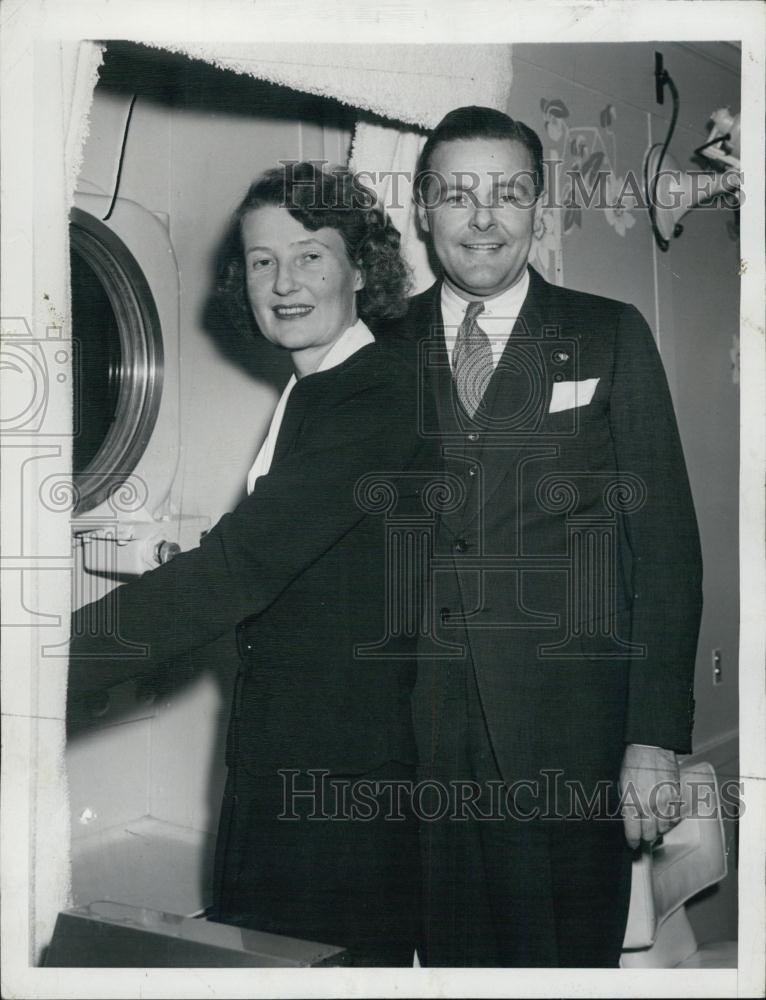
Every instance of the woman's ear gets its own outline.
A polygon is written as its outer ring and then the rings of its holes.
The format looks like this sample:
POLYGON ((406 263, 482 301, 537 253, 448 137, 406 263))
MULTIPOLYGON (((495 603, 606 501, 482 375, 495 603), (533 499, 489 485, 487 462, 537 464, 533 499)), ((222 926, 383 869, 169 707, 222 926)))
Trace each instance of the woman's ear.
POLYGON ((423 233, 428 233, 430 230, 428 216, 425 206, 419 203, 416 203, 416 211, 419 224, 423 233))
POLYGON ((365 287, 366 281, 364 271, 360 264, 356 264, 354 270, 354 292, 358 291, 365 287))

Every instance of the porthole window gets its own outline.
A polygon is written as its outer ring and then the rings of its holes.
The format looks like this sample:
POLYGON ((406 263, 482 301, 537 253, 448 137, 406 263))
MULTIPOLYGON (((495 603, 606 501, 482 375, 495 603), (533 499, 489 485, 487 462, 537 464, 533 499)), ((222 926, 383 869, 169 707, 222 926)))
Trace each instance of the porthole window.
POLYGON ((162 387, 163 360, 162 337, 158 313, 148 284, 135 258, 112 230, 89 214, 73 208, 70 224, 70 253, 73 339, 76 347, 73 391, 75 412, 73 450, 73 470, 78 499, 74 514, 86 513, 99 505, 133 472, 148 443, 157 418, 162 387))

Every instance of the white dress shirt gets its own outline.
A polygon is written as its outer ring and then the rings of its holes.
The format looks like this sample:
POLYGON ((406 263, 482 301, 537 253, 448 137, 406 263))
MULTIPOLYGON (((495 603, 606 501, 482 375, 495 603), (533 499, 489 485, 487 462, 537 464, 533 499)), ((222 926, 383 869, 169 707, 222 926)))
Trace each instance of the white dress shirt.
MULTIPOLYGON (((290 393, 297 382, 296 376, 293 374, 284 389, 275 410, 265 439, 248 474, 247 481, 247 494, 252 492, 256 479, 268 473, 273 459, 276 443, 290 393)), ((358 321, 343 333, 324 356, 316 371, 324 371, 339 365, 363 347, 374 342, 375 338, 362 320, 358 321)))
MULTIPOLYGON (((517 283, 495 297, 484 301, 484 309, 475 321, 488 337, 492 351, 493 364, 496 369, 526 297, 529 285, 529 272, 525 269, 523 276, 517 283)), ((454 371, 453 355, 459 328, 463 320, 469 302, 459 296, 447 283, 443 282, 441 292, 441 305, 446 345, 451 365, 454 371)))

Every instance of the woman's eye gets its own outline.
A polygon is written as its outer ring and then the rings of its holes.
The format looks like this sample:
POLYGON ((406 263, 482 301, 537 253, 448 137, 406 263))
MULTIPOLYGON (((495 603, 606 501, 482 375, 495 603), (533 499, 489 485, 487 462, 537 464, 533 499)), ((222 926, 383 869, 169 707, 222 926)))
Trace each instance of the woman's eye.
POLYGON ((264 269, 270 265, 271 263, 270 259, 266 258, 259 259, 253 259, 251 262, 251 269, 255 271, 264 269))
POLYGON ((318 261, 321 257, 320 253, 315 251, 308 251, 303 255, 303 259, 309 262, 318 261))

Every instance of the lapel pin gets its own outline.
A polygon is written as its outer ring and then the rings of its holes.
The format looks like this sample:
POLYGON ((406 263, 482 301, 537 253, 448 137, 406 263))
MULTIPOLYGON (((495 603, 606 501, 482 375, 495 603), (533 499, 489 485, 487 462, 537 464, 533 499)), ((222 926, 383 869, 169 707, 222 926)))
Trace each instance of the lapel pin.
POLYGON ((563 363, 569 360, 569 354, 562 350, 558 350, 553 353, 552 358, 554 362, 559 363, 563 363))

